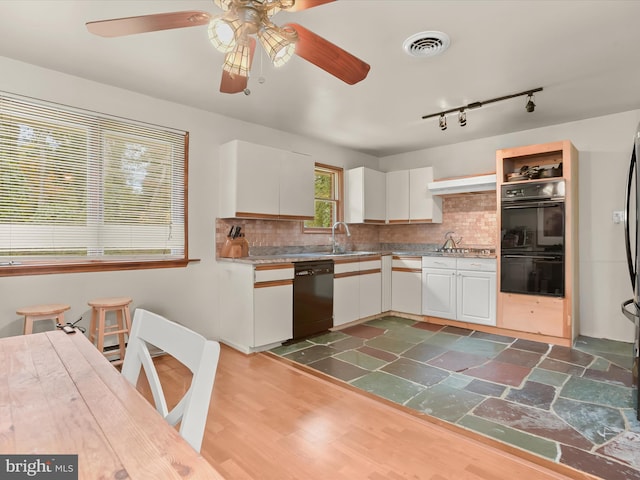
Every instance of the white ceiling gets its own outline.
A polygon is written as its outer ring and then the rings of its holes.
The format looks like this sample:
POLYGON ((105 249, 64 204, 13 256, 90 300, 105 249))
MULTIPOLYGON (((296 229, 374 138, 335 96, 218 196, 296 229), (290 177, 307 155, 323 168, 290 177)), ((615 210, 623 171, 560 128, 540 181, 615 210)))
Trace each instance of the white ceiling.
POLYGON ((249 84, 251 95, 219 93, 222 55, 210 45, 204 26, 107 39, 88 34, 84 24, 88 21, 184 10, 202 10, 215 14, 221 11, 209 0, 0 0, 0 55, 179 103, 314 138, 379 156, 442 145, 640 108, 640 1, 517 0, 513 1, 342 0, 295 13, 280 12, 272 18, 277 25, 295 21, 371 64, 369 76, 352 87, 298 57, 279 69, 272 68, 258 47, 249 84), (467 111, 467 127, 458 127, 455 114, 448 117, 449 129, 440 132, 437 118, 422 120, 422 115, 543 86, 544 90, 535 96, 537 107, 534 113, 525 112, 525 96, 467 111), (451 46, 443 55, 429 58, 410 58, 402 49, 403 41, 412 34, 427 30, 441 30, 451 37, 451 46), (259 75, 267 80, 258 84, 259 75))

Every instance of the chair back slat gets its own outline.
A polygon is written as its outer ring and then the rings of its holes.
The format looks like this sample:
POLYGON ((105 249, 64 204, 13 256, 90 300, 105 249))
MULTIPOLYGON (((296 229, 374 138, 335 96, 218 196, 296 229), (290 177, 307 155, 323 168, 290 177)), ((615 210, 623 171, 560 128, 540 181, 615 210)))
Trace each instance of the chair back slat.
POLYGON ((137 307, 135 311, 132 328, 121 373, 132 385, 136 386, 140 372, 144 368, 152 393, 156 408, 170 424, 174 425, 180 422, 180 433, 195 450, 200 450, 220 353, 220 346, 218 342, 206 339, 196 332, 156 314, 137 307), (158 374, 149 351, 149 345, 153 345, 175 358, 187 367, 194 374, 189 389, 175 407, 169 412, 158 374))

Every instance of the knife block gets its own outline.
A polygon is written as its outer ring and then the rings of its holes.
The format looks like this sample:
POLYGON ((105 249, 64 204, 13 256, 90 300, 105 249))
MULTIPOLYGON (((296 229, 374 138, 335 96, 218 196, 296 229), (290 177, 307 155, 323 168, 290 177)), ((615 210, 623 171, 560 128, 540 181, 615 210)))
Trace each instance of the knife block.
POLYGON ((249 252, 249 245, 245 237, 240 237, 235 239, 226 238, 225 242, 221 248, 220 257, 227 258, 234 258, 247 257, 249 252))

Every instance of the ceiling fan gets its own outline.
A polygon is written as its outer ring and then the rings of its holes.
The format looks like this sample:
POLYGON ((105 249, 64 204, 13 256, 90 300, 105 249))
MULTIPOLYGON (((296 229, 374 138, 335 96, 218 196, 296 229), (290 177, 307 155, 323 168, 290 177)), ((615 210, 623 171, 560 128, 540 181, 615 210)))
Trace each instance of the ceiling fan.
POLYGON ((275 66, 280 66, 287 62, 294 54, 310 62, 348 84, 355 84, 366 78, 370 68, 368 64, 300 25, 293 23, 278 26, 271 22, 271 17, 280 10, 295 12, 330 3, 336 0, 213 0, 216 5, 224 11, 223 15, 215 16, 203 11, 183 11, 87 22, 86 26, 89 32, 104 37, 115 37, 170 29, 208 25, 209 37, 215 48, 225 53, 220 91, 224 93, 236 93, 245 91, 256 46, 256 36, 275 66))

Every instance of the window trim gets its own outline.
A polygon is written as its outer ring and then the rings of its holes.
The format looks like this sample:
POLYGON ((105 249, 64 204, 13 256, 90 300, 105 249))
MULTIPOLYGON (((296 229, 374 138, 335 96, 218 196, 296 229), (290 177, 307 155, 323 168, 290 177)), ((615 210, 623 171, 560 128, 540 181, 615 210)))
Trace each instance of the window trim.
MULTIPOLYGON (((314 176, 315 174, 315 170, 320 169, 329 170, 336 175, 336 184, 337 182, 336 191, 337 195, 336 204, 336 221, 344 221, 344 168, 316 162, 314 168, 314 176)), ((303 233, 316 234, 326 234, 331 232, 331 227, 305 227, 304 220, 302 223, 302 229, 303 233)), ((314 202, 315 200, 315 191, 314 193, 314 202)))
MULTIPOLYGON (((113 258, 103 259, 92 258, 58 259, 48 259, 11 262, 3 264, 0 258, 0 277, 7 277, 50 274, 134 270, 185 267, 190 263, 199 262, 199 259, 190 259, 188 252, 188 223, 188 177, 189 155, 189 131, 182 132, 184 143, 183 183, 181 188, 183 197, 183 211, 184 245, 182 257, 159 259, 149 257, 146 261, 143 254, 136 258, 124 259, 113 258)), ((0 95, 31 103, 39 103, 50 107, 82 112, 82 109, 44 100, 12 94, 0 90, 0 95)), ((147 125, 151 124, 117 116, 84 110, 84 112, 118 120, 147 125)))

